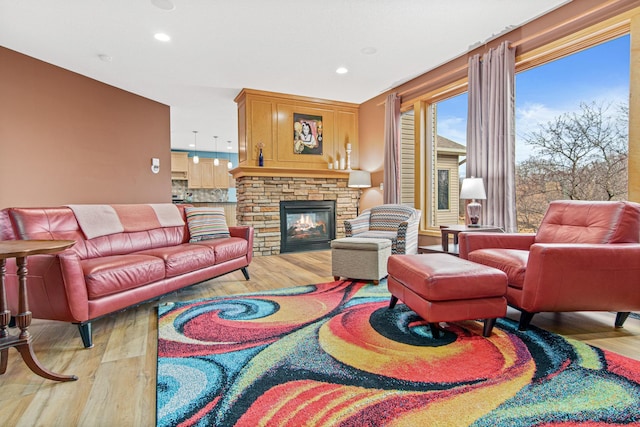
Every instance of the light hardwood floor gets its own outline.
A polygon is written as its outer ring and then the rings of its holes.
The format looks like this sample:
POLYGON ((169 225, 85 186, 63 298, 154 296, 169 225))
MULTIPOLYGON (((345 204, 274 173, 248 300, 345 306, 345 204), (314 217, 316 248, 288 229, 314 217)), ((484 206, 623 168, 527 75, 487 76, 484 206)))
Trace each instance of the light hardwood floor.
MULTIPOLYGON (((60 383, 44 379, 32 373, 22 361, 17 351, 10 349, 7 372, 0 377, 0 426, 155 426, 157 317, 156 308, 161 302, 195 299, 331 281, 331 251, 319 251, 255 258, 249 268, 251 280, 246 282, 241 273, 237 272, 196 285, 153 302, 96 321, 93 326, 94 348, 83 349, 76 326, 59 322, 34 320, 30 329, 34 337, 35 354, 45 367, 57 373, 78 375, 79 381, 60 383)), ((623 329, 613 328, 615 314, 611 313, 545 313, 534 316, 533 325, 640 360, 640 320, 629 317, 623 329)), ((510 310, 507 317, 517 319, 518 313, 510 310)))

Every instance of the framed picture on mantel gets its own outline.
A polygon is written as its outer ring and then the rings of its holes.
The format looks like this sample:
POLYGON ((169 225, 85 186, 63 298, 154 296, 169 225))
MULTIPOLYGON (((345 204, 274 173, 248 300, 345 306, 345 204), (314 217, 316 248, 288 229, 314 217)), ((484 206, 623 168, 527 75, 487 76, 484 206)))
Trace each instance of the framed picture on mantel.
POLYGON ((322 116, 294 113, 293 148, 295 154, 300 154, 323 155, 323 139, 322 116))

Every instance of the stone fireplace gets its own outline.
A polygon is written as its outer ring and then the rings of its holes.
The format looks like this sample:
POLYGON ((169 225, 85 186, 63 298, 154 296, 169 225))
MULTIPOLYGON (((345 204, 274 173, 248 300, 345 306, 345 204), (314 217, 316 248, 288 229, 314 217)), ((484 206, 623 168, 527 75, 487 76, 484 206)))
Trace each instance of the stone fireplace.
POLYGON ((291 169, 281 169, 275 170, 267 168, 240 167, 235 172, 237 195, 237 206, 236 217, 238 225, 250 225, 254 227, 254 256, 280 255, 282 240, 280 202, 295 201, 332 201, 335 206, 335 236, 329 236, 330 239, 344 237, 344 220, 355 218, 356 213, 357 190, 347 187, 349 173, 339 171, 303 171, 291 169))

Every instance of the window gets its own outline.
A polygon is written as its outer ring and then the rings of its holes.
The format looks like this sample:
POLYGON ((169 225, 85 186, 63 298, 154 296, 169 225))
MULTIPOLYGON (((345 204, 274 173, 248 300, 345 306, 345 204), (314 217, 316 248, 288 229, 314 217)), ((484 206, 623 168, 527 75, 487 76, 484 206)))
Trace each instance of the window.
POLYGON ((518 230, 528 232, 535 231, 540 223, 550 201, 558 199, 602 200, 622 200, 628 197, 627 183, 630 37, 625 35, 520 73, 516 74, 516 195, 518 230))
POLYGON ((450 185, 449 178, 450 170, 446 169, 438 169, 438 174, 437 189, 438 193, 437 204, 437 210, 444 210, 448 211, 450 204, 450 194, 449 189, 450 185))
POLYGON ((411 110, 401 115, 401 151, 400 156, 401 172, 401 203, 411 206, 415 206, 415 155, 414 132, 414 112, 411 110))
POLYGON ((432 104, 422 103, 420 110, 424 117, 418 139, 424 142, 416 144, 416 117, 415 110, 409 110, 401 115, 402 136, 401 141, 401 202, 419 207, 423 212, 424 228, 437 228, 441 225, 459 224, 464 222, 464 204, 459 201, 460 183, 465 174, 466 146, 467 94, 463 93, 432 104), (426 178, 422 186, 418 185, 422 175, 426 178), (423 195, 416 200, 415 194, 423 195), (417 165, 425 170, 416 170, 417 165), (415 158, 418 151, 421 158, 415 158))

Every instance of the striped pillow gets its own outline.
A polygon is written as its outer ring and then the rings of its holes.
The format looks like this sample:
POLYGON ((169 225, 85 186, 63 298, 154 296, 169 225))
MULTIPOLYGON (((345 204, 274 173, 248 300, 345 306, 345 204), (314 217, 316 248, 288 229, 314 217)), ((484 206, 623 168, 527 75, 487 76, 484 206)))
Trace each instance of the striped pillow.
POLYGON ((185 212, 190 235, 190 242, 195 242, 212 239, 230 237, 229 231, 226 220, 223 208, 209 207, 186 207, 185 212))

